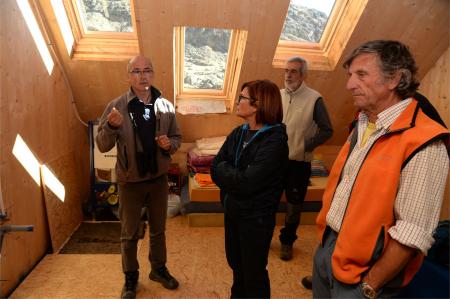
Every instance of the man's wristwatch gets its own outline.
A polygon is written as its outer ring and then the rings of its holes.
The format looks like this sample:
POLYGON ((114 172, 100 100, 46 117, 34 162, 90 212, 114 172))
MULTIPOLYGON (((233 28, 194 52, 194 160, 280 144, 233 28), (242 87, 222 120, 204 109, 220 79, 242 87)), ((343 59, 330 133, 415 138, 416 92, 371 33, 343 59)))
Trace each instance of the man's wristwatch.
POLYGON ((376 299, 377 297, 377 293, 375 289, 371 287, 368 283, 364 282, 361 282, 360 286, 363 292, 363 294, 366 298, 371 299, 376 299))

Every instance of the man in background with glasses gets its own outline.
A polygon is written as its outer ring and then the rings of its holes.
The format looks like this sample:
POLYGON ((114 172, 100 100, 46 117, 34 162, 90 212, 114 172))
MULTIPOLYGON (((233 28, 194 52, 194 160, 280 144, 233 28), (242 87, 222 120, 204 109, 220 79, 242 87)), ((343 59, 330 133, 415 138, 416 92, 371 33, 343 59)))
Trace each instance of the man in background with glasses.
POLYGON ((119 185, 119 216, 121 223, 121 242, 122 268, 125 275, 125 284, 122 291, 122 298, 135 298, 139 274, 139 266, 137 258, 137 244, 139 237, 139 227, 142 209, 146 207, 150 230, 150 250, 149 259, 151 266, 150 279, 159 282, 167 289, 174 289, 178 288, 178 282, 168 271, 165 265, 166 261, 165 227, 167 214, 168 184, 167 174, 171 155, 180 147, 181 135, 176 121, 174 108, 171 102, 162 97, 160 91, 152 86, 154 78, 153 67, 149 59, 143 56, 136 56, 130 60, 127 67, 130 89, 119 97, 110 102, 107 106, 100 120, 96 141, 100 152, 106 152, 110 150, 117 144, 117 153, 116 172, 119 185))
POLYGON ((286 208, 285 225, 281 230, 280 238, 281 246, 280 258, 286 261, 291 260, 293 256, 293 244, 297 238, 296 232, 300 222, 300 214, 311 174, 311 161, 313 157, 312 151, 318 146, 322 144, 332 136, 333 130, 322 96, 316 91, 307 86, 304 81, 307 74, 307 64, 306 60, 300 57, 292 57, 286 62, 285 69, 285 89, 281 90, 283 109, 283 123, 285 123, 287 128, 289 152, 289 164, 285 182, 286 208))

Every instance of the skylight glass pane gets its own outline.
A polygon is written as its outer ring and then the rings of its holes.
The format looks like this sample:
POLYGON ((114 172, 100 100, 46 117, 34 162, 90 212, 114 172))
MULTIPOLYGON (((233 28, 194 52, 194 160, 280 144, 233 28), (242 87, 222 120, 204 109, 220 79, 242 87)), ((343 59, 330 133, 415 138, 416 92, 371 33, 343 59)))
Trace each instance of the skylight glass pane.
POLYGON ((69 56, 71 56, 74 42, 74 38, 71 29, 67 14, 62 1, 58 0, 51 0, 51 4, 53 9, 60 29, 66 46, 67 51, 69 56))
POLYGON ((47 42, 45 41, 29 2, 26 0, 15 0, 21 12, 25 22, 31 34, 37 48, 45 65, 49 75, 51 75, 52 71, 54 67, 54 62, 52 57, 48 48, 47 42))
POLYGON ((203 28, 185 27, 185 34, 184 69, 184 89, 206 89, 223 90, 224 82, 231 34, 231 30, 210 28, 203 28))
POLYGON ((98 32, 133 32, 131 16, 130 0, 77 0, 79 12, 82 20, 84 31, 87 32, 91 31, 98 32))
POLYGON ((336 0, 291 0, 280 39, 281 40, 289 41, 306 42, 318 43, 320 40, 327 23, 334 4, 336 0))

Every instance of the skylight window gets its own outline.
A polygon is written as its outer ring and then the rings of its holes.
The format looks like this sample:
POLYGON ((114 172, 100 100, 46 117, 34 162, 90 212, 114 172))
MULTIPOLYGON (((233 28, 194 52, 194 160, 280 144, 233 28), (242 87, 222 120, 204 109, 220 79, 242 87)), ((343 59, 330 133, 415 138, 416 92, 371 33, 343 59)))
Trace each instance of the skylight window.
POLYGON ((72 54, 74 42, 74 38, 71 29, 67 14, 64 8, 64 6, 61 0, 51 0, 51 4, 53 9, 64 41, 68 55, 71 56, 72 54))
MULTIPOLYGON (((175 85, 176 99, 181 101, 179 103, 194 100, 213 101, 221 100, 224 103, 222 107, 231 109, 233 100, 235 96, 244 52, 247 35, 247 31, 232 29, 189 27, 175 27, 174 31, 175 47, 175 85)), ((215 106, 219 103, 204 102, 209 107, 215 106)), ((192 105, 187 110, 193 110, 192 105)), ((223 111, 222 108, 214 111, 223 111)), ((199 101, 195 105, 199 105, 199 101)))
POLYGON ((330 71, 334 69, 341 56, 344 49, 359 19, 369 0, 291 0, 287 13, 283 29, 274 55, 273 66, 283 68, 287 59, 293 56, 300 56, 306 59, 309 63, 309 68, 313 70, 321 70, 330 71))
POLYGON ((230 44, 231 30, 224 29, 202 28, 187 27, 185 30, 184 51, 184 90, 189 89, 202 89, 223 90, 229 49, 230 44))
POLYGON ((130 0, 110 0, 106 1, 90 0, 77 0, 77 6, 83 26, 85 32, 133 32, 132 20, 131 13, 130 0))
POLYGON ((43 61, 49 75, 51 75, 54 67, 54 62, 41 31, 35 16, 28 0, 16 0, 18 6, 20 10, 34 41, 37 48, 43 61))
POLYGON ((323 0, 319 1, 315 0, 291 0, 281 36, 280 35, 280 40, 303 42, 319 43, 328 21, 331 12, 336 0, 323 0))
POLYGON ((133 0, 66 0, 64 4, 69 20, 75 41, 74 52, 72 57, 75 59, 92 60, 127 60, 131 57, 139 53, 139 48, 136 30, 136 24, 134 14, 134 7, 133 0))

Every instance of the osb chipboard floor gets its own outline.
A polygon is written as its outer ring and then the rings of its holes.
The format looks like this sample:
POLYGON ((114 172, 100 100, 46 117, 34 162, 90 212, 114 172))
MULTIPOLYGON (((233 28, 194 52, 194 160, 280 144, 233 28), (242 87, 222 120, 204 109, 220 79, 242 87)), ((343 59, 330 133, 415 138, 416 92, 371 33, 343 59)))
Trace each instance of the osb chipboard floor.
MULTIPOLYGON (((178 216, 168 220, 166 233, 167 237, 168 259, 167 265, 172 274, 180 281, 180 287, 176 290, 166 290, 159 284, 148 279, 148 275, 150 267, 147 260, 148 250, 148 231, 144 240, 139 243, 138 255, 141 266, 137 298, 229 298, 232 275, 231 271, 227 264, 224 249, 224 232, 223 227, 189 227, 186 216, 178 216)), ((121 271, 121 257, 117 254, 52 254, 46 256, 9 298, 14 299, 37 298, 119 298, 123 283, 123 275, 121 271)), ((288 262, 281 261, 278 257, 280 245, 278 239, 280 226, 276 227, 270 250, 268 268, 271 282, 272 298, 312 298, 311 292, 303 288, 300 283, 302 277, 310 273, 312 266, 312 255, 317 243, 315 225, 302 225, 299 229, 299 238, 294 246, 294 259, 288 262)))

